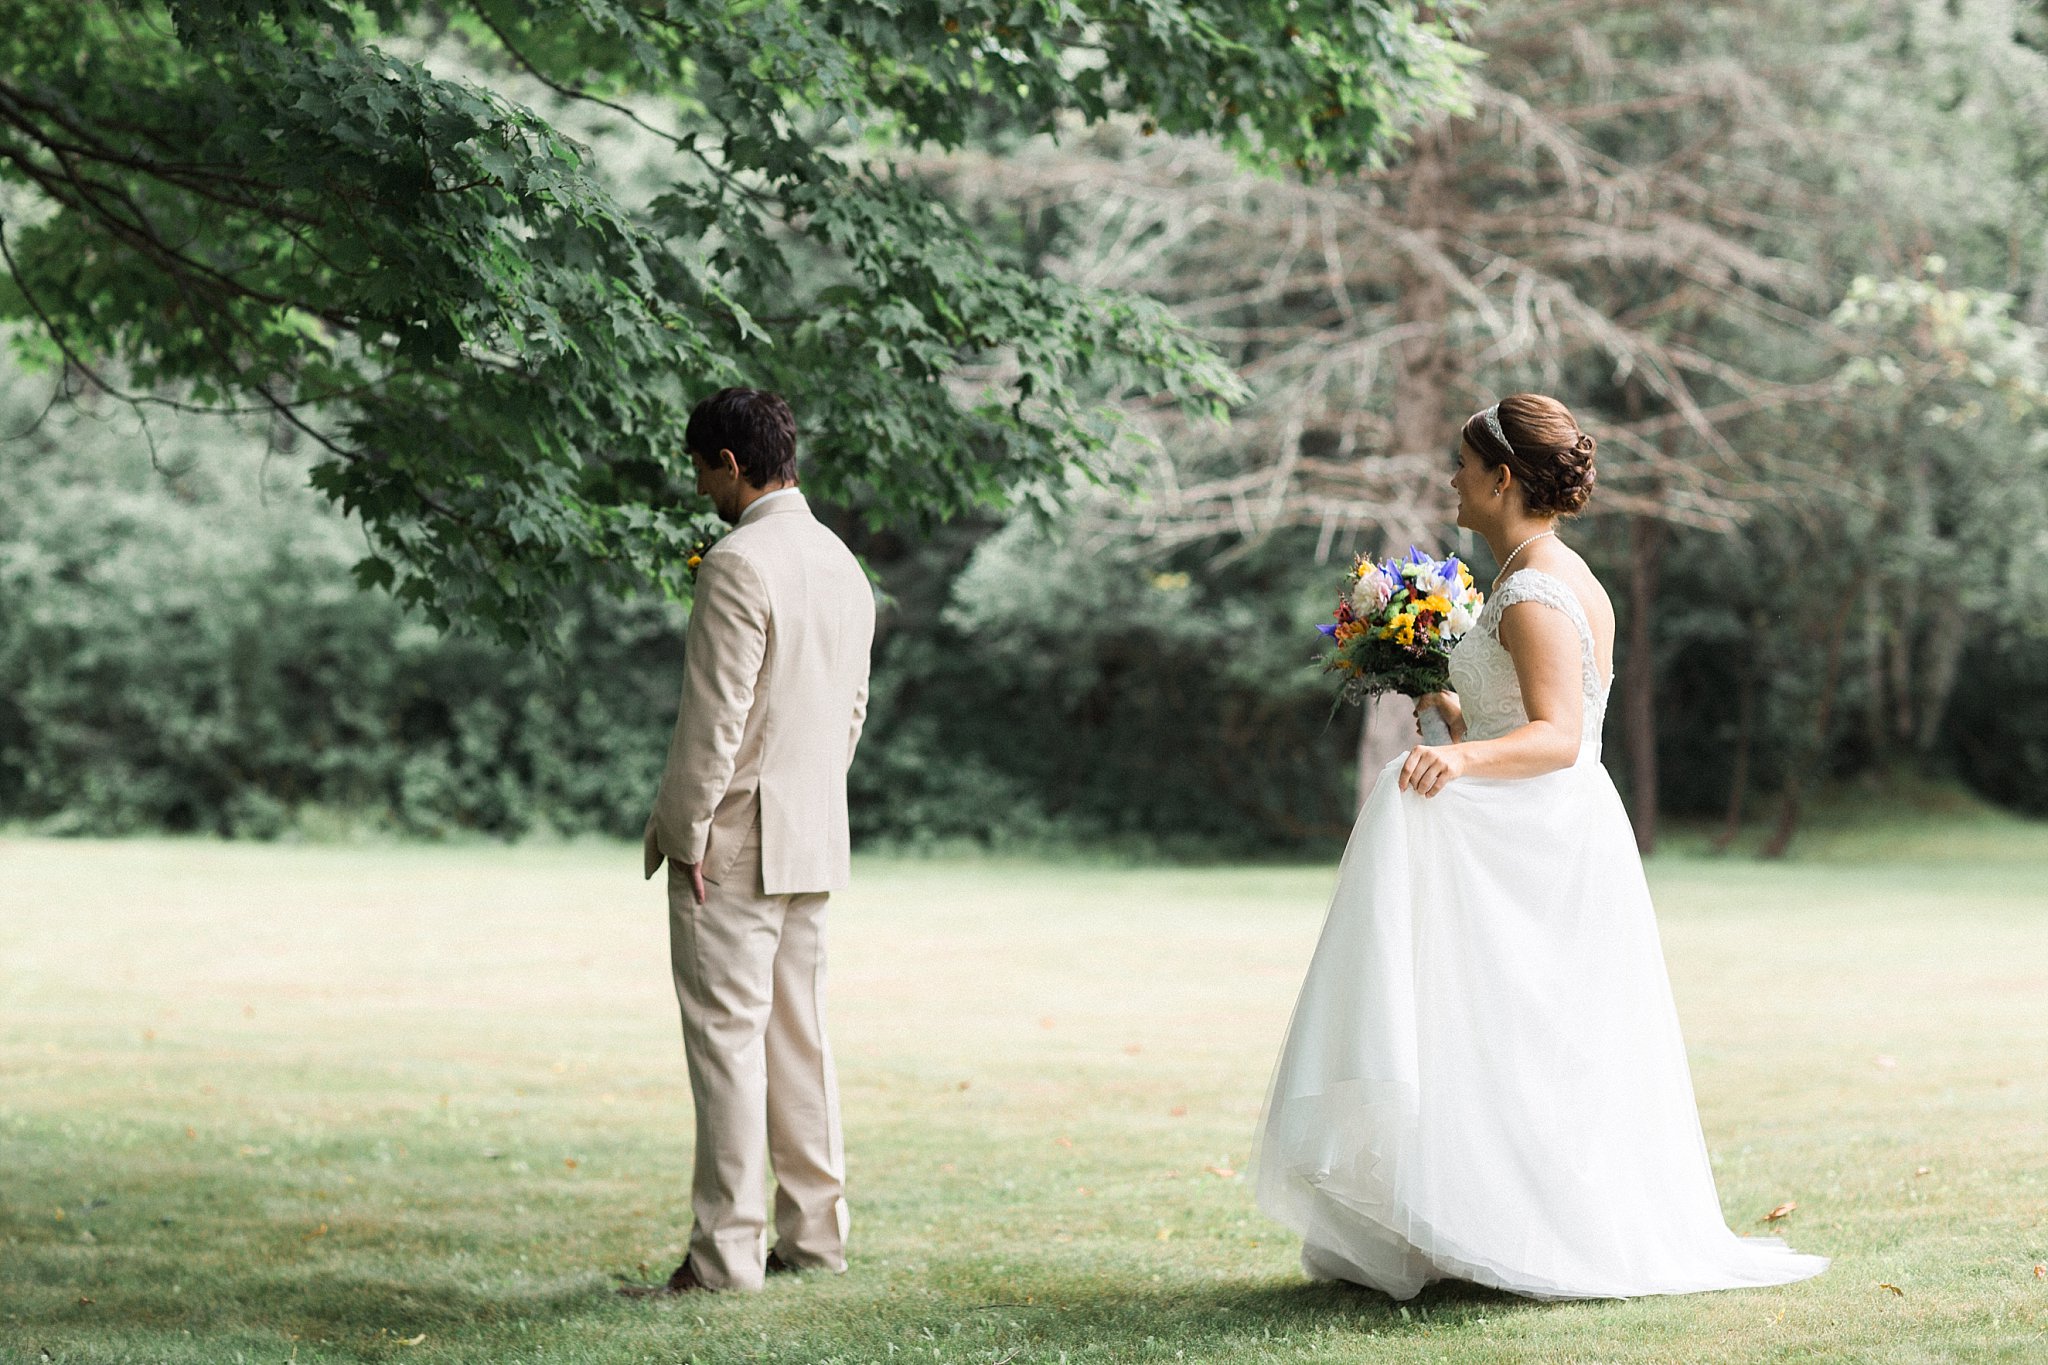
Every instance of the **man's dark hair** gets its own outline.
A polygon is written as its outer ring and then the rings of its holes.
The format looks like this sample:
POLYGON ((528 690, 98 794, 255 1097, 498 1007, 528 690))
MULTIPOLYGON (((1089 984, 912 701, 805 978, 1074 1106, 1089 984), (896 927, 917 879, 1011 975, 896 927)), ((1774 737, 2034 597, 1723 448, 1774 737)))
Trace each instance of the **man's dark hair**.
POLYGON ((684 433, 686 450, 709 461, 721 450, 730 450, 737 461, 738 471, 749 485, 758 489, 774 482, 797 479, 795 420, 788 403, 776 392, 731 386, 699 402, 692 411, 684 433))

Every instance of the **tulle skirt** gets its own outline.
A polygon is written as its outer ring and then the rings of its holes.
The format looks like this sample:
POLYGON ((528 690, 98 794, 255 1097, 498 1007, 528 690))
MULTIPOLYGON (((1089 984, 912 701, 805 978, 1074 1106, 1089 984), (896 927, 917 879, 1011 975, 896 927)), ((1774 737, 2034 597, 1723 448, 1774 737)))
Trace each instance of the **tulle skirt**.
POLYGON ((1259 1206, 1304 1237, 1303 1266, 1315 1278, 1353 1281, 1405 1300, 1436 1279, 1462 1279, 1541 1299, 1628 1297, 1786 1283, 1821 1273, 1827 1259, 1792 1252, 1778 1239, 1735 1236, 1719 1208, 1646 883, 1627 817, 1594 748, 1574 768, 1524 781, 1460 779, 1429 800, 1397 789, 1398 760, 1385 768, 1357 822, 1272 1083, 1256 1151, 1259 1206))

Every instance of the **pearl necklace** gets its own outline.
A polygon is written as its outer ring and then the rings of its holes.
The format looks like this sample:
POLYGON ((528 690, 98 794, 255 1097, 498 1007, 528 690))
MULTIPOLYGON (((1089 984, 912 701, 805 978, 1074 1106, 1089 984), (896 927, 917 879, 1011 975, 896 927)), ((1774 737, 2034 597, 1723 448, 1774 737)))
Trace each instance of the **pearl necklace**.
POLYGON ((1549 529, 1537 533, 1526 539, 1515 547, 1503 561, 1500 569, 1492 583, 1496 589, 1507 575, 1509 568, 1520 553, 1531 543, 1546 536, 1555 536, 1555 529, 1549 529))

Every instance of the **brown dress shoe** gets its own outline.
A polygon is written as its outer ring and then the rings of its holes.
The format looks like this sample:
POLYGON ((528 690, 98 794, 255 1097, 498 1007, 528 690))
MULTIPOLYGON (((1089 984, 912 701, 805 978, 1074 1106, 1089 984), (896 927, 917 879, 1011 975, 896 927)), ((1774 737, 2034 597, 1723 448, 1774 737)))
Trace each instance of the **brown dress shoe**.
POLYGON ((699 1280, 687 1257, 676 1269, 665 1283, 660 1285, 630 1284, 620 1286, 617 1292, 622 1296, 635 1299, 672 1297, 694 1292, 711 1292, 709 1287, 699 1280))

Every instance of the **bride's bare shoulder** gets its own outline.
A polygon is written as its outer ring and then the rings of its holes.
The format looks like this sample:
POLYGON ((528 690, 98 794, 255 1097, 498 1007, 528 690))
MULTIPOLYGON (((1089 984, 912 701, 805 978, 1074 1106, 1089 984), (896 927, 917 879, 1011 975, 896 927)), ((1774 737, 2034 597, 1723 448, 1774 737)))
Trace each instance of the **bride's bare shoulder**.
POLYGON ((1542 554, 1531 557, 1527 566, 1562 582, 1577 597, 1589 620, 1602 634, 1614 622, 1614 609, 1604 586, 1583 558, 1568 546, 1553 539, 1544 545, 1542 554))

